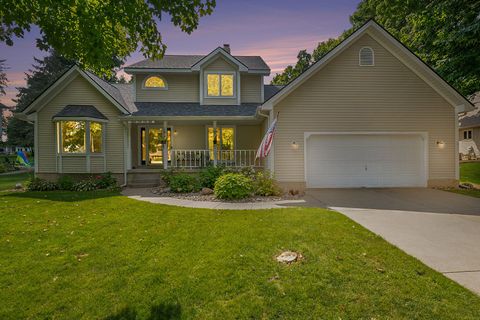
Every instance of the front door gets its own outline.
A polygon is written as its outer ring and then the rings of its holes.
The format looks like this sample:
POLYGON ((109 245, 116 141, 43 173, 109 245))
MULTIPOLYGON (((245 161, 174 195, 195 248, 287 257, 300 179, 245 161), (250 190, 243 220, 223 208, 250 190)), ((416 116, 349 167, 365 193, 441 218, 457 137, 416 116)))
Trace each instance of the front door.
MULTIPOLYGON (((163 146, 162 142, 163 134, 163 128, 153 127, 140 127, 141 151, 140 149, 141 157, 141 165, 149 165, 153 166, 158 165, 163 165, 163 146)), ((169 127, 167 130, 167 145, 168 151, 172 150, 171 149, 171 130, 169 127)), ((170 151, 168 153, 168 161, 170 161, 170 151)))

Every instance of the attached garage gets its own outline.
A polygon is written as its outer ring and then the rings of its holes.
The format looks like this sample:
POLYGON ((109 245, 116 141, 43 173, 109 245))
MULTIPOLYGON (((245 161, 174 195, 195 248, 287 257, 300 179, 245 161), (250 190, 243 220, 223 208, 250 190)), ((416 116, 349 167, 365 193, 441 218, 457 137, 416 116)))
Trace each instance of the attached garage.
POLYGON ((326 133, 305 133, 305 161, 306 175, 305 179, 307 188, 338 188, 361 187, 425 187, 427 183, 427 162, 428 157, 426 145, 426 134, 420 133, 336 133, 332 134, 326 133))

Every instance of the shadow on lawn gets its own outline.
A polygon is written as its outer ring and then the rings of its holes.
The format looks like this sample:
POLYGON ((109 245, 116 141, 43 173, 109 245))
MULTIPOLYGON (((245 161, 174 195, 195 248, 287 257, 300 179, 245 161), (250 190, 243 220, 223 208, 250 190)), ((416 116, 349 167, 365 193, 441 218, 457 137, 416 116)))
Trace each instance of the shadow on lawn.
MULTIPOLYGON (((150 320, 169 320, 180 319, 181 313, 181 306, 178 304, 169 304, 166 303, 152 306, 150 310, 150 315, 145 319, 150 320)), ((128 307, 113 315, 108 316, 103 320, 125 320, 138 319, 138 315, 136 310, 128 307)))
POLYGON ((64 202, 76 202, 80 201, 97 199, 111 197, 120 196, 120 192, 106 191, 87 191, 83 192, 63 191, 54 191, 40 192, 34 191, 30 192, 14 192, 8 193, 3 196, 8 197, 31 199, 38 199, 55 201, 64 202))

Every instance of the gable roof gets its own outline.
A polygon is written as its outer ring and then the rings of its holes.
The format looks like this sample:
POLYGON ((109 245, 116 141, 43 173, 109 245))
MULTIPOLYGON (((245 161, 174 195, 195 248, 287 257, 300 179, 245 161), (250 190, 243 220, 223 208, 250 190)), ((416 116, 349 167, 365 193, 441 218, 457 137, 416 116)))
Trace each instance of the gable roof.
POLYGON ((90 83, 103 95, 124 114, 130 114, 129 106, 125 102, 118 88, 115 87, 111 84, 88 71, 81 70, 77 65, 74 65, 68 69, 61 75, 31 102, 21 113, 25 115, 38 111, 62 90, 69 83, 78 75, 80 75, 90 83))
POLYGON ((378 23, 371 19, 359 28, 306 70, 271 97, 262 105, 262 110, 271 110, 275 104, 282 100, 294 90, 330 62, 335 57, 348 48, 359 38, 366 33, 380 43, 384 41, 393 45, 396 50, 393 50, 384 46, 384 48, 401 61, 413 72, 428 84, 447 101, 456 108, 457 113, 472 110, 473 104, 449 84, 437 73, 378 23))
POLYGON ((284 86, 280 85, 264 85, 264 97, 265 101, 266 101, 281 90, 284 86))
POLYGON ((260 71, 265 73, 269 73, 270 69, 263 59, 259 56, 241 56, 231 55, 220 46, 207 55, 164 55, 162 59, 157 60, 147 59, 134 63, 124 68, 126 72, 144 71, 147 70, 152 71, 156 70, 171 71, 180 71, 182 70, 190 72, 192 68, 204 59, 208 57, 212 57, 222 51, 226 57, 228 55, 240 64, 244 66, 251 71, 260 71))
POLYGON ((480 127, 480 91, 472 95, 471 98, 472 103, 475 105, 475 109, 464 114, 459 117, 459 128, 463 129, 468 128, 476 127, 480 127))

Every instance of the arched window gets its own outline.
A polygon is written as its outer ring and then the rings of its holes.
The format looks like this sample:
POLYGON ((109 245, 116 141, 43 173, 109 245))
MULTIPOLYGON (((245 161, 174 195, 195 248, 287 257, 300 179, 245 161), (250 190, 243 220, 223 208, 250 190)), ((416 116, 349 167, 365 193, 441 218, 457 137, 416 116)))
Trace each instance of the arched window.
POLYGON ((362 47, 359 52, 359 65, 362 66, 374 66, 374 52, 372 48, 368 47, 362 47))
POLYGON ((164 78, 163 78, 159 76, 147 76, 143 84, 143 88, 152 89, 167 89, 167 83, 164 78))

